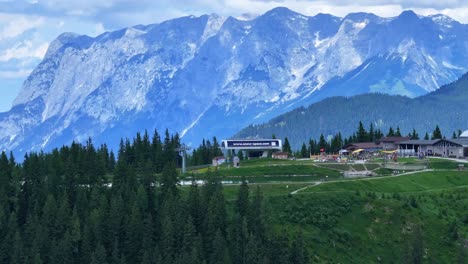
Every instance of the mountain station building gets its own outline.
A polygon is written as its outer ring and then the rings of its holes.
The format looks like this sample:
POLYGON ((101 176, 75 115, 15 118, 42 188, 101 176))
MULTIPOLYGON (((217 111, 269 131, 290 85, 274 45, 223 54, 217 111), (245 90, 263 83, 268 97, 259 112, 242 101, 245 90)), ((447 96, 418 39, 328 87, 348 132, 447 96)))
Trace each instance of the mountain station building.
MULTIPOLYGON (((247 151, 249 157, 268 157, 268 152, 274 150, 280 150, 281 152, 282 146, 282 141, 279 139, 234 139, 230 140, 221 140, 221 147, 223 151, 226 152, 229 150, 233 150, 237 152, 240 151, 247 151)), ((228 154, 225 152, 225 156, 228 154)))
POLYGON ((398 151, 399 155, 414 155, 414 156, 422 154, 426 156, 437 156, 455 158, 468 158, 468 131, 466 131, 461 134, 459 138, 453 139, 445 139, 423 140, 410 140, 402 141, 398 143, 398 151))

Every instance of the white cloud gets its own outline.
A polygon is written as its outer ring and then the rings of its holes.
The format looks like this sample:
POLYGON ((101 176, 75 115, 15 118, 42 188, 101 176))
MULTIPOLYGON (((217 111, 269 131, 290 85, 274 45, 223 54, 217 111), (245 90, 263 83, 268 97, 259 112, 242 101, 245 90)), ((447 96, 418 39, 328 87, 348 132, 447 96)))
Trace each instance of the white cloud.
POLYGON ((373 13, 379 16, 386 17, 392 17, 397 16, 405 10, 410 9, 421 15, 442 14, 448 15, 454 19, 463 23, 468 23, 468 1, 452 0, 443 1, 435 0, 362 0, 358 1, 338 0, 317 1, 305 0, 223 0, 224 8, 221 10, 229 10, 226 12, 234 12, 239 15, 243 13, 253 13, 262 14, 275 7, 280 6, 284 6, 299 13, 310 16, 320 13, 326 13, 338 16, 343 17, 350 13, 359 12, 364 12, 373 13))
MULTIPOLYGON (((380 16, 395 16, 407 9, 420 10, 431 10, 430 14, 441 13, 447 14, 464 23, 468 23, 468 15, 466 11, 468 7, 468 1, 464 0, 359 0, 352 1, 346 0, 179 0, 175 1, 171 0, 83 0, 77 1, 55 0, 46 0, 36 1, 33 5, 24 0, 16 0, 3 5, 3 10, 9 10, 13 13, 22 13, 59 18, 74 18, 91 23, 102 23, 106 29, 116 29, 137 24, 148 24, 161 22, 169 19, 186 15, 198 15, 216 13, 221 15, 238 17, 245 13, 256 14, 261 14, 277 6, 284 6, 296 11, 305 15, 314 15, 318 13, 328 13, 338 16, 344 16, 351 12, 370 12, 380 16), (21 5, 17 2, 24 3, 21 5)), ((77 33, 88 33, 84 30, 77 33)))
POLYGON ((45 20, 41 17, 36 17, 30 18, 23 16, 14 16, 8 15, 2 17, 1 22, 9 21, 5 26, 0 29, 0 40, 4 40, 4 39, 17 37, 26 31, 32 29, 42 26, 45 20))
POLYGON ((38 58, 43 58, 46 52, 48 47, 48 43, 43 43, 36 46, 32 42, 28 40, 20 43, 12 47, 0 52, 0 62, 6 62, 12 59, 22 59, 31 57, 38 58))
POLYGON ((98 35, 104 33, 106 31, 103 24, 101 23, 97 23, 95 26, 94 31, 94 35, 98 35))
POLYGON ((33 69, 20 69, 22 70, 10 71, 0 71, 0 78, 5 79, 9 79, 26 78, 31 73, 33 69))
POLYGON ((468 7, 459 7, 461 8, 447 9, 437 10, 433 8, 420 8, 414 9, 415 12, 421 15, 443 14, 463 23, 468 23, 468 7))

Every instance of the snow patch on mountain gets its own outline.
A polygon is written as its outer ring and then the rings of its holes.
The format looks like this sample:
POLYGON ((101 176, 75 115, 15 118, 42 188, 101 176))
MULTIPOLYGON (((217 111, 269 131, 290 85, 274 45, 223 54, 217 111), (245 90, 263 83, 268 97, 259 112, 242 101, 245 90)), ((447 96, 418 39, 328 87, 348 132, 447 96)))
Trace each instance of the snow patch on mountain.
POLYGON ((213 36, 217 34, 222 26, 226 20, 226 17, 219 16, 215 14, 211 14, 213 15, 210 15, 201 39, 201 43, 203 43, 208 39, 213 36))

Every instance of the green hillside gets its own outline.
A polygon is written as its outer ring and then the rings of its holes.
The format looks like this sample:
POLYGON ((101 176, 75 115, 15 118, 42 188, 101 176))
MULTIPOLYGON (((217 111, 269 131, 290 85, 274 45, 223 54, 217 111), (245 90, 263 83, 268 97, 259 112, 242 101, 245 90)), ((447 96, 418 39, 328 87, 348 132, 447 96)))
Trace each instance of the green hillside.
POLYGON ((268 198, 268 208, 272 212, 271 219, 275 228, 291 232, 297 229, 303 230, 306 243, 315 263, 466 263, 468 252, 462 245, 468 242, 468 172, 427 172, 419 174, 373 180, 348 181, 336 183, 326 183, 306 189, 294 196, 273 196, 268 198))
POLYGON ((255 137, 268 138, 273 134, 280 138, 287 137, 295 149, 299 149, 301 144, 311 138, 319 139, 320 134, 329 135, 334 135, 340 132, 345 136, 352 134, 356 129, 357 124, 361 121, 366 125, 373 123, 375 130, 379 128, 383 131, 387 131, 389 127, 400 127, 403 134, 407 134, 415 128, 421 137, 426 132, 431 133, 436 125, 440 126, 443 134, 450 138, 453 131, 467 129, 468 117, 468 108, 464 106, 468 100, 468 73, 458 80, 450 84, 443 86, 438 90, 427 95, 412 99, 406 97, 377 94, 368 94, 349 97, 337 97, 329 98, 309 106, 296 109, 275 118, 264 124, 251 125, 237 133, 234 137, 239 138, 255 137))
MULTIPOLYGON (((17 163, 12 155, 0 152, 0 263, 162 263, 167 264, 204 263, 208 264, 237 263, 261 264, 272 263, 286 264, 327 263, 467 263, 468 227, 468 171, 453 170, 458 162, 440 159, 425 160, 431 169, 403 173, 397 170, 362 178, 346 178, 342 172, 352 170, 381 170, 382 160, 376 160, 368 164, 339 164, 335 162, 315 162, 311 160, 292 160, 282 161, 267 159, 241 161, 241 168, 225 167, 192 169, 187 175, 179 175, 175 165, 178 158, 175 148, 179 145, 177 139, 168 135, 162 142, 155 133, 154 141, 150 142, 148 136, 136 137, 133 143, 127 142, 121 145, 117 158, 104 146, 95 148, 90 140, 85 146, 77 143, 46 153, 28 153, 23 163, 17 163), (192 183, 192 177, 205 181, 185 186, 186 182, 192 183)), ((400 164, 414 163, 415 159, 405 158, 400 160, 400 164)))
POLYGON ((463 173, 455 171, 432 171, 422 173, 412 174, 404 176, 379 178, 369 178, 368 180, 348 181, 335 182, 322 184, 312 188, 308 188, 305 192, 352 192, 359 191, 363 192, 394 193, 410 193, 417 192, 440 191, 456 188, 464 188, 468 187, 468 173, 463 173))
MULTIPOLYGON (((260 160, 245 161, 241 165, 245 170, 226 167, 216 171, 222 175, 221 179, 233 179, 232 174, 243 175, 250 183, 251 196, 258 186, 264 195, 266 209, 269 213, 269 226, 277 232, 292 235, 301 230, 310 255, 311 263, 466 263, 468 252, 461 244, 468 242, 468 171, 456 171, 458 162, 442 159, 431 159, 427 161, 431 170, 395 175, 355 179, 344 179, 340 176, 320 179, 304 178, 302 182, 293 183, 287 176, 277 176, 274 180, 258 175, 251 175, 253 171, 278 168, 277 173, 298 166, 308 166, 308 173, 314 169, 319 173, 325 169, 338 172, 355 169, 363 164, 315 163, 308 160, 296 161, 260 160)), ((236 200, 240 187, 236 184, 224 186, 225 197, 230 201, 236 200)), ((376 161, 364 166, 375 170, 383 164, 376 161)), ((418 161, 408 158, 400 160, 400 164, 410 164, 418 161)))
MULTIPOLYGON (((466 263, 468 259, 468 250, 465 245, 468 241, 468 171, 455 171, 457 162, 440 159, 431 159, 428 163, 431 170, 403 174, 354 179, 330 178, 326 181, 306 178, 301 182, 293 183, 289 178, 280 176, 270 181, 265 177, 248 173, 243 175, 250 183, 250 195, 253 196, 257 187, 261 189, 264 197, 265 209, 268 215, 268 227, 276 232, 286 234, 291 237, 300 232, 307 247, 310 263, 466 263)), ((219 170, 222 179, 236 179, 231 176, 232 172, 239 175, 248 170, 254 171, 269 167, 281 167, 310 166, 309 170, 316 169, 317 173, 326 168, 337 172, 351 169, 352 165, 332 163, 320 163, 313 166, 311 161, 278 161, 278 165, 271 160, 253 160, 244 163, 246 171, 230 168, 219 170)), ((224 186, 224 193, 227 200, 233 203, 237 200, 240 188, 238 184, 224 186)), ((412 159, 403 159, 401 163, 412 163, 412 159)), ((377 161, 374 167, 380 166, 377 161)))

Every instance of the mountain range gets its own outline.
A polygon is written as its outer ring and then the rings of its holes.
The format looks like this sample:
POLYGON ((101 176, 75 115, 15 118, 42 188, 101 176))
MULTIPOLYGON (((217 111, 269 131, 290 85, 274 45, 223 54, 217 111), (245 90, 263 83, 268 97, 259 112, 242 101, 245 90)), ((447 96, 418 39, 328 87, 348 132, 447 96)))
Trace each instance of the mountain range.
POLYGON ((179 18, 152 25, 139 25, 103 34, 93 38, 72 33, 64 33, 51 43, 43 60, 26 80, 10 111, 0 114, 0 149, 20 152, 47 149, 92 137, 95 142, 105 142, 116 146, 121 137, 132 136, 137 131, 168 128, 172 132, 178 132, 186 143, 198 145, 202 138, 228 137, 250 124, 263 122, 297 107, 305 106, 331 96, 350 96, 366 93, 378 93, 411 97, 417 97, 436 90, 440 86, 455 80, 468 70, 468 26, 443 15, 421 16, 407 10, 396 17, 384 18, 369 13, 354 13, 342 18, 324 14, 308 17, 284 8, 276 8, 251 20, 245 20, 215 15, 193 16, 179 18))
POLYGON ((272 119, 268 122, 258 125, 251 125, 237 133, 235 137, 244 138, 261 137, 270 137, 273 133, 279 138, 287 137, 294 149, 299 149, 302 143, 306 142, 309 138, 318 139, 322 133, 327 139, 341 132, 344 136, 348 136, 357 131, 359 122, 362 122, 369 129, 371 123, 376 128, 386 133, 391 126, 395 131, 397 127, 401 128, 401 133, 405 135, 412 132, 414 127, 422 140, 426 132, 430 136, 437 126, 441 127, 444 136, 450 138, 454 132, 468 130, 468 108, 466 104, 468 100, 468 73, 465 73, 461 78, 451 84, 445 85, 433 92, 416 98, 410 98, 397 95, 375 94, 366 94, 349 97, 331 97, 306 107, 301 107, 272 119))

